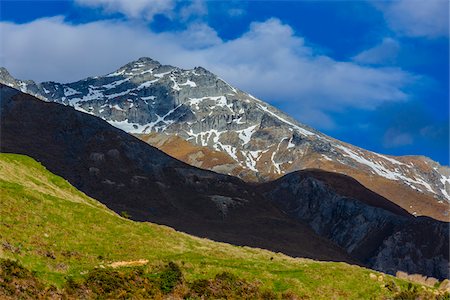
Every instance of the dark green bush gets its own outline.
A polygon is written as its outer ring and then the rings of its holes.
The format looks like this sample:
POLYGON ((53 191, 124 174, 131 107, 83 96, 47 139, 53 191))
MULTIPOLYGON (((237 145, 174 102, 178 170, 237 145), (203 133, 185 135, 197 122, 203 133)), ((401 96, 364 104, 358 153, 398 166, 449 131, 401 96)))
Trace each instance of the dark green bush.
POLYGON ((208 280, 204 279, 200 279, 193 282, 190 286, 190 290, 188 296, 192 298, 219 299, 278 299, 277 295, 271 292, 265 291, 261 291, 258 284, 254 283, 250 283, 243 279, 238 278, 237 276, 228 272, 223 272, 218 274, 212 279, 208 280))
POLYGON ((114 270, 110 269, 94 269, 88 273, 88 275, 86 279, 86 283, 88 287, 98 294, 108 294, 114 291, 120 290, 126 287, 125 279, 120 273, 114 270))
POLYGON ((167 265, 160 274, 159 278, 160 288, 163 293, 169 293, 173 290, 175 286, 181 283, 183 279, 183 276, 181 270, 178 265, 173 262, 169 262, 167 265))

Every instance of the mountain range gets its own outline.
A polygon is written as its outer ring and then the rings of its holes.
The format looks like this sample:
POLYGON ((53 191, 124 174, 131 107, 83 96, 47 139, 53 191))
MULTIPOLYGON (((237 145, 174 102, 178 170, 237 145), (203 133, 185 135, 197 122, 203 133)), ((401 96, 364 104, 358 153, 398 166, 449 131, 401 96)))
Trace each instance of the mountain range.
MULTIPOLYGON (((449 277, 449 224, 426 217, 416 217, 392 201, 368 189, 351 177, 341 174, 314 169, 291 172, 273 181, 247 182, 232 176, 201 169, 178 160, 137 138, 109 124, 104 119, 80 111, 77 102, 70 106, 46 102, 7 86, 0 84, 1 104, 1 152, 24 154, 42 163, 49 171, 64 178, 78 189, 115 211, 138 221, 148 221, 166 225, 191 234, 237 245, 259 247, 291 255, 322 260, 342 261, 366 266, 391 274, 401 271, 444 279, 449 277)), ((313 135, 311 144, 320 140, 321 134, 305 127, 299 127, 297 134, 305 130, 313 135)), ((171 108, 181 119, 190 116, 188 110, 183 114, 171 108)), ((264 105, 255 99, 254 105, 264 105)))
POLYGON ((222 79, 202 67, 186 70, 162 64, 149 58, 140 58, 106 75, 91 77, 72 83, 45 82, 39 83, 14 79, 5 68, 0 69, 0 82, 35 96, 43 100, 71 106, 80 111, 94 115, 160 149, 172 156, 192 165, 224 174, 236 176, 248 182, 267 182, 292 172, 311 168, 344 174, 356 179, 366 187, 400 206, 415 216, 422 215, 445 221, 449 221, 450 181, 450 169, 422 156, 407 156, 395 157, 376 153, 342 142, 300 123, 274 107, 230 85, 222 79))

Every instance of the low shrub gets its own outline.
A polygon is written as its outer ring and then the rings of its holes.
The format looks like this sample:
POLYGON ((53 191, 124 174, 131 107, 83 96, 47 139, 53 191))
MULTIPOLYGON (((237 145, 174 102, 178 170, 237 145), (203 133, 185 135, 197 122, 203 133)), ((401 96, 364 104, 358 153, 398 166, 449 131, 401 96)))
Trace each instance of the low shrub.
POLYGON ((183 276, 181 270, 179 266, 173 262, 169 262, 160 274, 159 277, 159 285, 162 292, 166 294, 171 292, 174 288, 178 284, 182 283, 183 280, 183 276))

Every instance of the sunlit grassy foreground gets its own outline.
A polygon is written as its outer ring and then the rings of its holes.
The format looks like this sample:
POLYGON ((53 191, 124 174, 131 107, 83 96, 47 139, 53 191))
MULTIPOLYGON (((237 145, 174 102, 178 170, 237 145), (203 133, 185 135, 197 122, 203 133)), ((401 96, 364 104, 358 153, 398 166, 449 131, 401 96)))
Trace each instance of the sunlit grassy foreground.
POLYGON ((35 272, 37 278, 43 280, 45 284, 62 287, 68 277, 79 281, 93 268, 108 268, 112 263, 117 266, 131 264, 145 265, 148 269, 157 268, 173 260, 181 268, 186 284, 196 280, 212 278, 221 272, 228 272, 251 282, 255 282, 264 289, 279 293, 289 291, 299 296, 314 299, 380 299, 393 297, 398 291, 392 291, 385 285, 394 282, 400 289, 406 289, 407 282, 363 268, 342 263, 320 262, 304 259, 297 259, 264 250, 235 246, 194 237, 160 225, 134 222, 117 215, 95 200, 90 198, 76 189, 63 179, 49 172, 37 162, 26 156, 11 154, 0 154, 0 192, 1 197, 0 220, 0 257, 16 260, 26 268, 35 272))

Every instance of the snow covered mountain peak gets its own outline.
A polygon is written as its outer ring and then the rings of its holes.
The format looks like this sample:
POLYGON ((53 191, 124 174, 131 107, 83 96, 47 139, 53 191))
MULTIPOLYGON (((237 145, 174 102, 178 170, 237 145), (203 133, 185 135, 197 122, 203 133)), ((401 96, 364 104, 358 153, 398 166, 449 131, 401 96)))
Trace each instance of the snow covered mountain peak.
POLYGON ((272 179, 292 171, 311 167, 350 174, 370 186, 377 177, 383 182, 393 182, 410 190, 435 197, 437 201, 450 200, 450 170, 434 162, 416 158, 386 156, 371 152, 336 140, 300 123, 268 104, 230 85, 212 73, 201 67, 188 70, 162 64, 150 58, 144 57, 127 64, 112 73, 66 84, 50 82, 36 83, 29 81, 16 80, 0 69, 0 81, 6 84, 44 99, 72 106, 81 111, 101 117, 113 125, 133 134, 145 135, 156 132, 179 137, 195 145, 223 153, 234 163, 217 163, 211 169, 219 172, 232 174, 248 180, 258 181, 272 179))
POLYGON ((147 57, 142 57, 137 60, 129 63, 123 66, 116 71, 112 73, 106 75, 106 76, 111 77, 119 75, 128 76, 133 76, 137 75, 144 74, 147 72, 152 72, 150 71, 161 66, 161 64, 157 61, 147 57))

